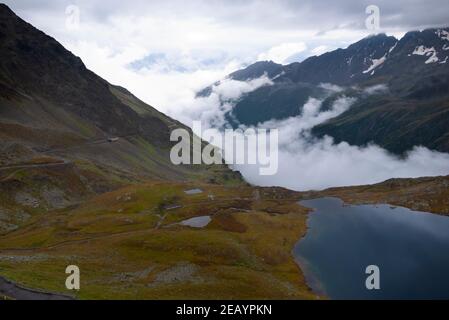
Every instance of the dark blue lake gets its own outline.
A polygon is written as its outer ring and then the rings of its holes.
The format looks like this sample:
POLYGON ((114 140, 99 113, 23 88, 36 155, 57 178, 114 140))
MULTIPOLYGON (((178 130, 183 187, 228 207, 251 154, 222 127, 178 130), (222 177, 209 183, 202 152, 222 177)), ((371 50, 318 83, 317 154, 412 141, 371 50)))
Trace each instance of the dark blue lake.
POLYGON ((316 292, 323 293, 333 299, 449 299, 449 217, 414 211, 404 208, 387 205, 345 205, 339 198, 323 198, 300 202, 304 206, 315 209, 309 216, 307 235, 296 244, 293 252, 296 259, 302 268, 309 284, 316 292), (367 265, 378 265, 380 272, 380 290, 368 290, 365 285, 365 281, 368 276, 365 272, 367 265))

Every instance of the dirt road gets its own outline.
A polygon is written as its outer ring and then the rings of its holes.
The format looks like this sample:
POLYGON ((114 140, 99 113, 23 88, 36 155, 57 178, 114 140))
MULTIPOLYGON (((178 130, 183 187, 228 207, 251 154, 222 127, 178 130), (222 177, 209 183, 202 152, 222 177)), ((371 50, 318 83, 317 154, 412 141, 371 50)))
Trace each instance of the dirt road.
POLYGON ((6 297, 7 299, 22 300, 74 300, 74 298, 69 296, 60 294, 45 292, 37 290, 25 288, 18 285, 0 276, 0 297, 6 297))

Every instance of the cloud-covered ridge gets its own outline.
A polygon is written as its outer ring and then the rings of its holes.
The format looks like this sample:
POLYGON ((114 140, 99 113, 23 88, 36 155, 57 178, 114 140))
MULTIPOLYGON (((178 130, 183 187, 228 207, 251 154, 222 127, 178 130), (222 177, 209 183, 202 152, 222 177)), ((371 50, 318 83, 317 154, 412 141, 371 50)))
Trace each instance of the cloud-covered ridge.
MULTIPOLYGON (((302 108, 302 113, 298 116, 282 120, 273 120, 257 125, 258 128, 279 129, 279 169, 276 175, 270 176, 259 175, 259 169, 257 165, 234 165, 235 169, 240 171, 248 182, 258 185, 267 186, 281 186, 296 190, 322 189, 329 187, 370 184, 379 182, 396 177, 409 177, 432 176, 449 174, 449 154, 432 151, 426 148, 418 146, 408 152, 405 157, 399 157, 374 144, 363 147, 354 146, 344 142, 336 144, 331 137, 318 138, 311 135, 311 129, 315 126, 339 115, 349 109, 356 99, 351 97, 342 96, 335 100, 330 110, 321 110, 322 100, 310 98, 304 106, 297 106, 302 108)), ((197 99, 193 104, 207 105, 215 116, 223 119, 223 112, 228 111, 232 108, 232 101, 236 100, 238 94, 258 87, 255 83, 267 85, 269 81, 265 78, 250 82, 233 81, 231 85, 226 82, 216 85, 214 89, 215 95, 207 98, 197 99), (223 107, 223 101, 227 101, 225 107, 223 107)), ((364 89, 363 94, 374 94, 389 89, 383 85, 364 89)), ((322 85, 324 88, 328 87, 330 91, 336 92, 340 89, 334 86, 322 85)), ((207 126, 215 126, 210 121, 207 126)), ((203 122, 208 118, 203 116, 203 122)))

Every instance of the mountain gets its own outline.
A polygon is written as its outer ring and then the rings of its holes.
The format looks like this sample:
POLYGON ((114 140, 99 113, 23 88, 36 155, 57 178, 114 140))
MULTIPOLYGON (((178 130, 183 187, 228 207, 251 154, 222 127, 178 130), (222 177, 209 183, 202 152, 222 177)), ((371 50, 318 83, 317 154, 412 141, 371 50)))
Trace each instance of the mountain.
POLYGON ((111 84, 86 68, 82 61, 53 39, 16 16, 7 6, 0 4, 0 182, 0 187, 5 198, 0 207, 17 207, 18 202, 24 204, 30 199, 34 199, 46 208, 62 207, 91 195, 110 190, 124 184, 151 179, 155 180, 188 181, 219 181, 224 177, 228 180, 239 179, 238 174, 231 171, 224 166, 176 166, 171 163, 169 154, 172 143, 169 138, 171 130, 178 127, 190 130, 180 123, 166 116, 137 98, 125 89, 111 84))
POLYGON ((222 165, 174 166, 169 159, 171 129, 186 127, 141 101, 125 89, 111 84, 86 68, 82 61, 53 39, 16 16, 7 6, 0 6, 0 299, 71 299, 266 299, 270 298, 311 299, 316 297, 309 289, 290 251, 305 230, 307 209, 298 205, 296 192, 278 188, 257 188, 244 183, 239 174, 222 165), (65 282, 67 264, 79 266, 82 271, 82 290, 68 291, 65 282), (206 220, 206 225, 199 227, 193 222, 206 220))
MULTIPOLYGON (((247 81, 265 75, 271 79, 273 85, 265 85, 243 96, 237 101, 227 119, 234 128, 240 124, 252 125, 272 119, 283 119, 301 114, 304 103, 311 97, 323 100, 323 109, 338 96, 344 95, 357 97, 357 101, 349 110, 337 117, 314 128, 313 133, 318 136, 331 135, 337 142, 346 141, 352 144, 361 145, 373 142, 395 153, 402 153, 419 144, 440 151, 449 151, 449 39, 449 28, 437 28, 409 32, 399 40, 393 37, 382 34, 372 35, 357 42, 344 49, 339 49, 298 62, 283 66, 270 62, 258 62, 228 76, 232 80, 247 81), (356 93, 375 86, 387 88, 372 95, 362 95, 356 93), (342 91, 337 94, 328 90, 321 84, 331 84, 340 86, 342 91)), ((201 95, 207 95, 208 91, 202 90, 201 95)))

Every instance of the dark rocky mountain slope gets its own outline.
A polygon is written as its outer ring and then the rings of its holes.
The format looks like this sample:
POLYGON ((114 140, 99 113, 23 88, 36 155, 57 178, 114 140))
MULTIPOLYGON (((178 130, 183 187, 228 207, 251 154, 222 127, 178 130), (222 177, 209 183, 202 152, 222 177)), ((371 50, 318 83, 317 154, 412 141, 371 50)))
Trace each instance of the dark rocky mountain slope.
POLYGON ((0 207, 0 217, 3 211, 18 210, 23 207, 25 211, 32 207, 49 209, 68 206, 90 195, 101 193, 129 183, 152 180, 177 181, 202 181, 217 182, 224 178, 231 180, 240 176, 224 166, 176 166, 171 163, 169 154, 172 143, 169 138, 172 129, 184 126, 141 101, 124 88, 112 85, 86 68, 82 61, 53 39, 16 16, 6 5, 0 4, 0 207))

